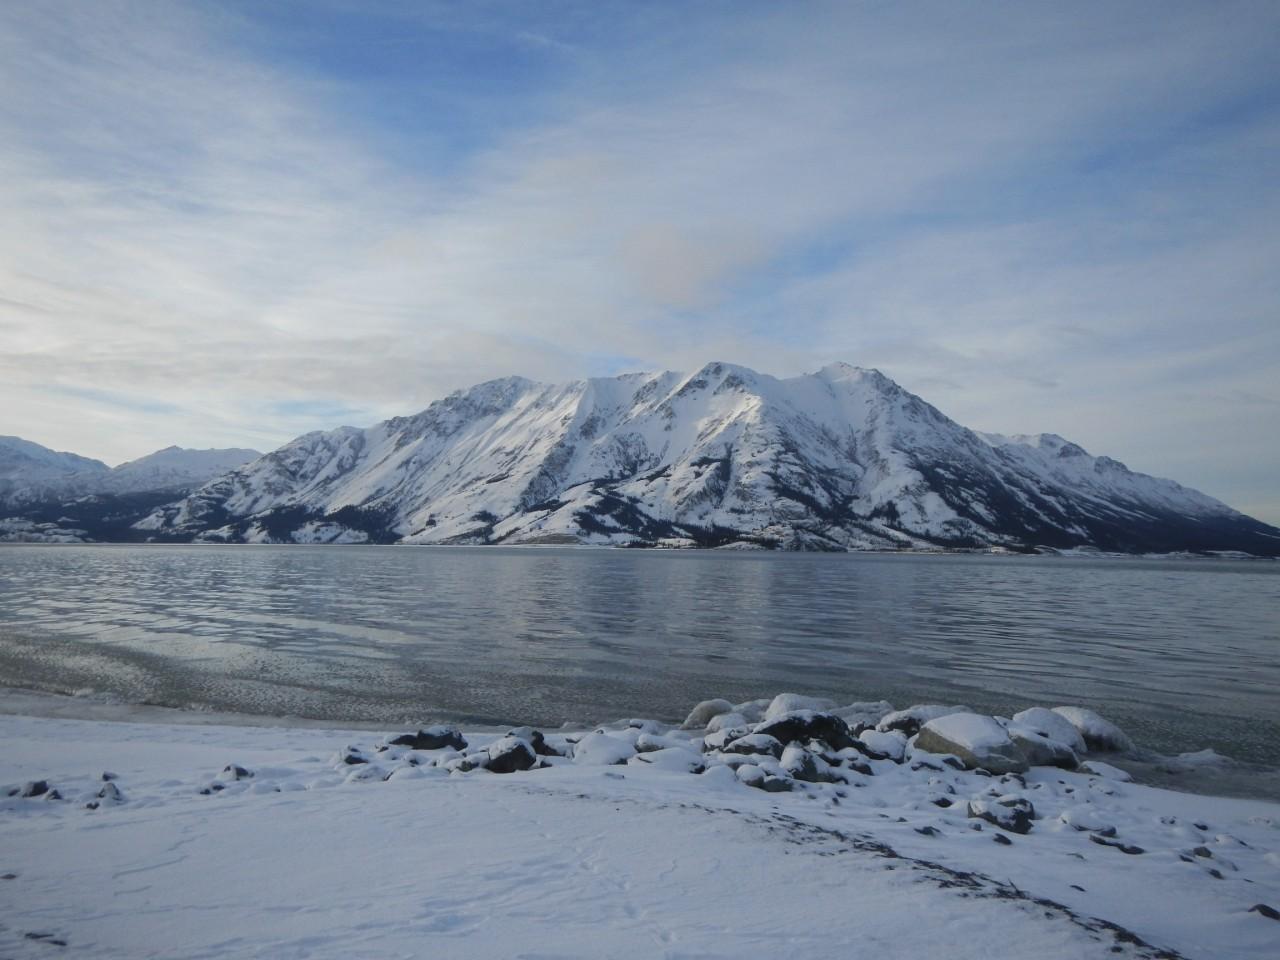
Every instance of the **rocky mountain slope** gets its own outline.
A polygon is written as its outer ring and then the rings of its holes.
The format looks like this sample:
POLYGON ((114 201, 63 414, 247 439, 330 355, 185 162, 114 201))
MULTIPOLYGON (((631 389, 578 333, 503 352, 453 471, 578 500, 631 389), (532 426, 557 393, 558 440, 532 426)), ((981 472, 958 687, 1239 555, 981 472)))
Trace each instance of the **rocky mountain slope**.
POLYGON ((1134 473, 1112 458, 1095 457, 1058 436, 1010 437, 978 434, 958 424, 878 372, 836 363, 812 374, 782 380, 730 364, 712 362, 693 374, 647 373, 547 385, 513 376, 452 394, 421 412, 362 429, 348 427, 305 435, 153 512, 136 529, 156 539, 256 542, 560 543, 854 549, 956 547, 1087 547, 1132 552, 1239 550, 1261 555, 1280 554, 1280 530, 1251 519, 1212 498, 1173 482, 1134 473))

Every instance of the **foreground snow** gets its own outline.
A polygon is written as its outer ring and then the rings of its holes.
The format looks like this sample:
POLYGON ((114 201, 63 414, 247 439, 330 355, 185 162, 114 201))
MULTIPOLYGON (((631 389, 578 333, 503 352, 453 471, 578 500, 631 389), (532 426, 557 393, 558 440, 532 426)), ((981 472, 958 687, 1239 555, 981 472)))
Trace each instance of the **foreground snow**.
MULTIPOLYGON (((0 717, 0 957, 1276 957, 1280 924, 1254 905, 1280 906, 1280 804, 1176 794, 1125 782, 1114 767, 1090 761, 1101 775, 1036 766, 1001 779, 911 749, 904 731, 866 731, 860 750, 806 767, 794 741, 778 758, 756 727, 824 716, 794 701, 770 712, 752 704, 691 719, 693 730, 668 730, 646 721, 569 734, 465 734, 466 748, 416 749, 388 744, 394 733, 0 717), (1028 833, 1021 835, 973 815, 1024 798, 1036 811, 1028 833), (501 776, 482 768, 526 761, 538 741, 538 767, 501 776), (786 793, 754 789, 769 777, 790 783, 786 793)), ((974 721, 936 722, 936 730, 968 732, 974 721)), ((990 729, 968 745, 981 752, 999 738, 990 729)), ((419 744, 453 736, 447 729, 414 734, 419 744)))

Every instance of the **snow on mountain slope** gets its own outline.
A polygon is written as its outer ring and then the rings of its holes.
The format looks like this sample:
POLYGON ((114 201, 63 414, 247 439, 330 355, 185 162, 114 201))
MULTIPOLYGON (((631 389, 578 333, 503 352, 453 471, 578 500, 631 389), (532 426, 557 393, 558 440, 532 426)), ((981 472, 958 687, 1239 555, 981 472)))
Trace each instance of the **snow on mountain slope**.
POLYGON ((188 491, 260 457, 261 453, 250 449, 236 448, 196 450, 170 446, 149 455, 122 464, 112 469, 96 492, 126 493, 131 492, 173 490, 188 491))
POLYGON ((393 419, 364 430, 349 427, 308 434, 152 513, 137 528, 159 538, 263 542, 529 543, 556 542, 848 549, 949 546, 1090 547, 1121 551, 1240 550, 1267 555, 1280 553, 1280 532, 1193 490, 1139 474, 1056 437, 1016 438, 978 435, 954 422, 877 371, 835 364, 809 375, 782 380, 726 363, 711 363, 693 374, 647 373, 547 385, 512 376, 454 393, 413 416, 393 419))
POLYGON ((102 462, 70 453, 58 452, 29 441, 14 436, 0 436, 0 504, 24 502, 42 498, 50 492, 63 489, 72 477, 99 477, 108 473, 108 467, 102 462))
POLYGON ((99 461, 68 453, 59 453, 35 443, 15 437, 0 437, 0 506, 21 512, 36 505, 85 497, 167 492, 174 495, 188 493, 210 480, 261 456, 257 451, 244 449, 187 450, 172 446, 111 469, 99 461))

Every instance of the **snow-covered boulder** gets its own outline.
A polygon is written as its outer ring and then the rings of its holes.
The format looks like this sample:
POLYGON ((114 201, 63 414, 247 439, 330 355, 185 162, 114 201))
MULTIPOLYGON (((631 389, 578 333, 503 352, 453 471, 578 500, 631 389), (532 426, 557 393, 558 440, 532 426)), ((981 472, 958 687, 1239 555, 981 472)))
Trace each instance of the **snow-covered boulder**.
POLYGON ((721 714, 734 712, 735 706, 727 700, 721 699, 712 699, 698 703, 690 712, 680 728, 685 730, 704 729, 713 718, 721 714))
POLYGON ((721 752, 728 754, 749 755, 767 755, 777 758, 783 755, 783 744, 776 738, 767 734, 756 733, 739 737, 727 743, 721 748, 721 752))
POLYGON ((572 757, 575 763, 593 765, 612 765, 625 763, 637 752, 633 741, 620 736, 615 736, 599 731, 586 734, 574 745, 572 757))
POLYGON ((1065 744, 1078 754, 1085 752, 1086 748, 1084 740, 1074 725, 1065 716, 1043 707, 1033 707, 1016 713, 1012 718, 1013 722, 1036 732, 1049 739, 1065 744))
POLYGON ((537 756, 531 744, 527 741, 518 737, 506 736, 496 741, 487 748, 488 759, 487 768, 491 773, 508 773, 531 769, 537 762, 537 756))
POLYGON ((642 764, 673 772, 700 774, 705 770, 706 766, 701 756, 686 748, 668 747, 659 750, 637 754, 628 760, 628 764, 642 764))
POLYGON ((708 734, 702 740, 703 752, 721 750, 729 743, 751 733, 751 727, 734 727, 719 730, 708 734))
POLYGON ((697 741, 688 739, 679 735, 671 735, 643 732, 635 739, 635 748, 638 753, 649 753, 664 749, 675 748, 691 751, 697 751, 697 741))
POLYGON ((1076 706, 1061 706, 1053 708, 1052 712, 1064 718, 1077 730, 1084 741, 1087 749, 1094 752, 1128 752, 1133 750, 1133 744, 1129 737, 1117 726, 1091 710, 1076 706))
POLYGON ((785 748, 781 755, 780 765, 793 779, 812 783, 829 782, 844 778, 838 778, 824 759, 796 743, 792 743, 785 748))
POLYGON ((769 721, 797 711, 809 711, 826 712, 832 710, 835 706, 834 702, 826 698, 813 697, 792 693, 784 693, 776 695, 768 706, 763 717, 763 721, 769 721))
POLYGON ((1079 766, 1079 760, 1075 751, 1066 744, 1051 738, 1021 724, 1011 722, 1005 726, 1008 734, 1031 766, 1050 766, 1074 770, 1079 766))
POLYGON ((799 710, 767 719, 756 726, 754 732, 760 734, 768 734, 784 744, 795 741, 803 744, 812 740, 822 741, 836 751, 856 744, 846 722, 834 714, 804 710, 799 710))
POLYGON ((718 715, 712 718, 705 727, 709 733, 722 730, 748 726, 754 722, 742 713, 735 711, 718 715))
POLYGON ((752 764, 743 764, 738 766, 735 772, 737 779, 744 784, 768 792, 788 792, 794 789, 794 782, 786 777, 780 777, 767 772, 759 766, 752 764))
POLYGON ((899 731, 909 737, 915 735, 923 725, 932 720, 956 713, 972 713, 970 708, 958 705, 948 706, 933 704, 922 704, 889 713, 881 718, 875 727, 879 732, 899 731))
POLYGON ((433 727, 428 727, 412 733, 404 733, 386 742, 393 746, 406 746, 411 750, 442 750, 446 748, 453 750, 467 750, 467 742, 457 727, 449 727, 437 724, 433 727))
POLYGON ((865 730, 858 734, 858 738, 872 753, 882 756, 899 763, 904 759, 908 737, 899 731, 881 732, 871 729, 865 730))
MULTIPOLYGON (((538 756, 554 756, 559 757, 565 754, 547 741, 544 734, 540 731, 528 726, 521 726, 508 731, 507 736, 514 737, 527 741, 538 756)), ((455 749, 464 749, 462 746, 455 749)))
POLYGON ((1103 836, 1115 837, 1117 830, 1114 823, 1100 815, 1094 805, 1089 803, 1083 803, 1063 810, 1059 815, 1058 821, 1076 831, 1097 833, 1103 836))
POLYGON ((915 740, 915 749, 936 754, 950 754, 956 756, 969 768, 982 768, 996 774, 1025 771, 1028 767, 1027 760, 1006 731, 994 718, 974 713, 952 713, 930 720, 922 726, 915 740))

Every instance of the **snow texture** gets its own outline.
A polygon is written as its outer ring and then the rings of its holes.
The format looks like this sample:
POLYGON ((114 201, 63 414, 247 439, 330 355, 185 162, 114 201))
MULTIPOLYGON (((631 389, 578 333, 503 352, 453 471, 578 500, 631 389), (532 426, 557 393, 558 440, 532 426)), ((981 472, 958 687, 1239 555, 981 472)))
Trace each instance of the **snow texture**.
MULTIPOLYGON (((0 955, 21 959, 52 956, 221 958, 463 956, 470 958, 763 956, 919 958, 1273 958, 1280 933, 1280 805, 1181 794, 1048 767, 1002 777, 874 759, 848 760, 799 743, 788 744, 782 763, 766 755, 723 762, 698 733, 634 720, 575 734, 465 732, 466 749, 417 750, 394 742, 418 733, 354 731, 134 723, 0 716, 0 768, 0 955), (551 752, 531 768, 498 775, 479 762, 521 751, 536 738, 551 752)), ((996 731, 963 716, 942 724, 976 748, 995 742, 996 731)))

